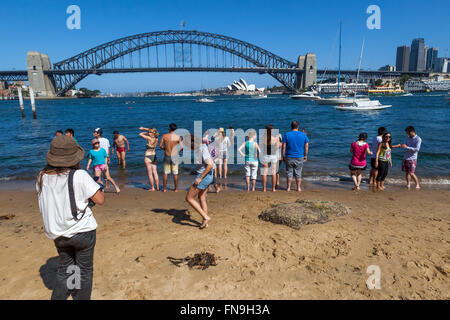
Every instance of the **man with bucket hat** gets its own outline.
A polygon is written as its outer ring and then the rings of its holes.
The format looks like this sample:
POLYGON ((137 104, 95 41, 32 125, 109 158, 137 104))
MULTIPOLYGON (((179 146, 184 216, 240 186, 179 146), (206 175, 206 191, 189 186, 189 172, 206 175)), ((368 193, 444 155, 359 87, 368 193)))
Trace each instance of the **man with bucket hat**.
POLYGON ((56 283, 51 298, 55 300, 67 299, 71 295, 74 300, 90 300, 92 289, 94 248, 96 241, 96 231, 97 225, 91 207, 96 204, 102 205, 104 201, 104 195, 99 186, 85 170, 79 170, 80 163, 84 157, 84 151, 71 136, 58 136, 53 139, 46 157, 47 164, 38 176, 36 187, 38 194, 39 206, 43 219, 45 233, 47 237, 53 240, 59 255, 59 261, 56 278, 56 283))

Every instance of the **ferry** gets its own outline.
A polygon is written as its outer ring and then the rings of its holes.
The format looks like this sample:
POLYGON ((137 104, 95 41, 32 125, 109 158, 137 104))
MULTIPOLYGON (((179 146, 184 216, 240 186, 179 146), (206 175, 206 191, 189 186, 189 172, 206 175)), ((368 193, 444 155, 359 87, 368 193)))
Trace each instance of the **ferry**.
POLYGON ((398 85, 392 86, 394 85, 391 84, 382 86, 377 86, 373 89, 368 89, 368 94, 372 96, 383 96, 387 95, 392 96, 400 96, 408 94, 409 93, 405 91, 398 85))

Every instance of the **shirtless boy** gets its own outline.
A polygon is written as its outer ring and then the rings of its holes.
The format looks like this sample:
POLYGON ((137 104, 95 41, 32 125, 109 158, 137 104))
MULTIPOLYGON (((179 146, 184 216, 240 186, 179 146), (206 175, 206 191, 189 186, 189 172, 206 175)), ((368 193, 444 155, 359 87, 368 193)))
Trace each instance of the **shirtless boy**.
POLYGON ((126 161, 125 159, 126 155, 125 142, 127 145, 127 151, 130 152, 129 143, 127 139, 124 135, 120 135, 118 131, 113 131, 114 136, 113 151, 115 147, 116 149, 116 155, 118 159, 119 165, 122 164, 123 169, 124 168, 126 167, 126 161))
POLYGON ((177 192, 178 190, 178 156, 183 148, 182 141, 181 137, 174 132, 177 128, 176 124, 172 123, 169 126, 169 133, 164 134, 161 139, 159 146, 165 152, 163 164, 164 163, 163 190, 163 192, 167 192, 167 182, 168 176, 171 172, 173 174, 174 184, 174 191, 177 192), (180 145, 179 149, 177 149, 177 145, 180 145))

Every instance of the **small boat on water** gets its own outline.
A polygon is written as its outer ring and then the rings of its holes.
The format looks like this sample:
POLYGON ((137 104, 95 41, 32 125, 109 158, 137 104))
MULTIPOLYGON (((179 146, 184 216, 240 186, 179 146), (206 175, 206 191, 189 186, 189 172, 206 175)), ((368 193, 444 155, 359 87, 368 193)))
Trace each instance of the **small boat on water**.
POLYGON ((354 102, 370 101, 371 100, 367 97, 359 96, 354 97, 346 96, 336 96, 338 97, 321 98, 314 100, 320 105, 350 105, 354 102))
POLYGON ((298 100, 312 100, 310 101, 321 99, 317 94, 317 92, 315 91, 307 91, 300 94, 295 95, 291 95, 290 98, 298 100))
POLYGON ((216 101, 214 99, 206 98, 201 98, 196 100, 195 101, 195 102, 200 103, 211 103, 216 101))
POLYGON ((409 93, 405 91, 398 85, 393 86, 392 84, 388 84, 388 85, 381 86, 377 86, 373 89, 368 89, 368 94, 371 96, 403 96, 408 94, 409 93))
POLYGON ((345 111, 365 111, 380 110, 392 107, 392 105, 383 105, 377 100, 369 100, 365 101, 354 101, 351 105, 347 105, 335 106, 334 108, 338 110, 345 111))
POLYGON ((256 95, 252 95, 251 98, 254 99, 260 99, 267 98, 267 95, 263 94, 260 94, 256 95))

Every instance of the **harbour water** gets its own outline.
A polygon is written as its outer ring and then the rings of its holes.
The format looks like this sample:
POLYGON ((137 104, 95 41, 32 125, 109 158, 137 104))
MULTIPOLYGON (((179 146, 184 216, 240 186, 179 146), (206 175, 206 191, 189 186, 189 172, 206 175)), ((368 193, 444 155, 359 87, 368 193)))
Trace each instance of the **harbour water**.
MULTIPOLYGON (((74 129, 76 139, 86 151, 90 150, 93 129, 99 127, 103 128, 104 136, 112 142, 113 131, 117 130, 128 138, 131 148, 127 156, 127 170, 118 169, 116 157, 112 159, 111 169, 113 177, 117 176, 131 186, 146 183, 146 171, 143 162, 145 143, 138 135, 140 126, 157 128, 160 133, 165 133, 170 122, 175 122, 179 128, 193 129, 194 121, 201 120, 203 129, 233 126, 245 130, 250 128, 259 129, 271 123, 283 133, 290 129, 290 122, 295 118, 306 131, 310 140, 309 162, 304 166, 304 180, 312 182, 337 182, 348 179, 348 166, 351 156, 349 151, 351 142, 357 138, 360 132, 367 132, 371 142, 379 126, 386 126, 392 134, 394 144, 403 143, 405 139, 404 127, 412 124, 423 141, 417 172, 423 184, 446 187, 450 184, 450 143, 447 136, 450 125, 450 108, 444 92, 400 97, 377 97, 384 104, 392 104, 392 108, 376 112, 357 113, 337 111, 331 106, 319 106, 311 101, 297 101, 283 95, 274 95, 264 99, 252 99, 247 96, 218 96, 215 103, 195 103, 195 97, 138 97, 53 100, 38 100, 36 104, 38 119, 33 119, 30 107, 26 101, 26 118, 22 120, 18 101, 0 101, 0 149, 0 185, 21 181, 31 182, 45 163, 45 156, 56 130, 74 129)), ((402 183, 401 161, 404 151, 400 149, 393 149, 393 166, 389 176, 391 183, 402 183)), ((230 177, 240 180, 243 174, 243 165, 230 165, 230 177)), ((193 167, 185 164, 182 168, 182 174, 187 176, 193 167)), ((162 151, 158 150, 157 155, 161 162, 163 156, 162 151)), ((162 162, 157 166, 162 172, 162 162)), ((86 159, 81 165, 86 166, 86 159)))

